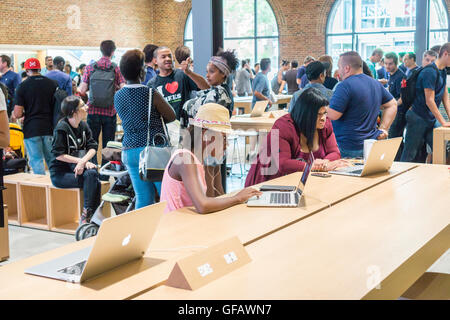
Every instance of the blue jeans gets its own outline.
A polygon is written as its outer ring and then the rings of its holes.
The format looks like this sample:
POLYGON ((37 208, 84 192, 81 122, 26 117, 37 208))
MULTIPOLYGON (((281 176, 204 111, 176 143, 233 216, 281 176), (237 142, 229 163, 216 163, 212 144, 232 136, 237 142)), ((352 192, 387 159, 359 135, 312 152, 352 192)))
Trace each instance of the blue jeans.
POLYGON ((34 174, 45 175, 45 168, 43 160, 45 159, 48 168, 51 162, 54 158, 51 152, 52 148, 53 136, 37 136, 30 138, 24 140, 25 147, 28 155, 30 165, 32 169, 34 174))
POLYGON ((137 209, 142 208, 155 203, 155 187, 160 195, 161 186, 161 182, 155 183, 141 180, 139 174, 139 158, 141 151, 145 149, 143 147, 141 148, 128 149, 122 151, 122 160, 128 170, 136 197, 136 201, 135 208, 137 209))
MULTIPOLYGON (((115 141, 115 135, 117 123, 117 119, 116 115, 112 116, 96 115, 88 115, 87 119, 87 123, 92 131, 92 136, 97 143, 99 142, 99 137, 101 131, 102 133, 102 147, 106 148, 108 141, 115 141)), ((110 179, 106 176, 100 176, 100 179, 106 181, 110 179)), ((94 157, 91 159, 92 163, 97 164, 97 157, 94 157)), ((108 162, 103 160, 102 160, 102 166, 108 162)))
POLYGON ((89 170, 85 170, 82 175, 75 177, 74 172, 51 172, 51 178, 52 182, 55 187, 63 189, 74 188, 83 188, 84 204, 84 208, 91 209, 95 211, 100 204, 100 200, 101 186, 99 179, 99 175, 96 169, 89 170))
POLYGON ((345 150, 340 148, 341 158, 350 158, 348 159, 361 158, 361 160, 364 156, 364 151, 362 150, 345 150))
POLYGON ((428 144, 432 149, 433 145, 433 130, 441 125, 439 123, 436 119, 433 123, 428 122, 411 110, 406 113, 406 131, 404 147, 401 159, 402 162, 414 162, 418 153, 423 147, 424 143, 428 144))
MULTIPOLYGON (((403 112, 399 111, 397 114, 395 119, 390 128, 389 133, 389 139, 400 137, 403 137, 406 125, 406 114, 403 112)), ((395 161, 400 161, 404 146, 404 145, 403 141, 402 141, 395 159, 395 161)))

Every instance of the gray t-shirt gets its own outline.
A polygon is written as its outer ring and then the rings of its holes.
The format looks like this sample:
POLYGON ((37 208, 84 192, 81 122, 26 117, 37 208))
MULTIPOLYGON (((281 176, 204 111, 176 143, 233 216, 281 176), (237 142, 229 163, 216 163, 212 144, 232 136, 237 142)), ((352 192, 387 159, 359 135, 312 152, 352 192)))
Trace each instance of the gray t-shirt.
POLYGON ((250 73, 245 69, 239 69, 241 70, 237 71, 235 82, 236 82, 236 88, 237 94, 241 96, 246 94, 247 93, 248 96, 252 95, 252 91, 250 77, 250 73))

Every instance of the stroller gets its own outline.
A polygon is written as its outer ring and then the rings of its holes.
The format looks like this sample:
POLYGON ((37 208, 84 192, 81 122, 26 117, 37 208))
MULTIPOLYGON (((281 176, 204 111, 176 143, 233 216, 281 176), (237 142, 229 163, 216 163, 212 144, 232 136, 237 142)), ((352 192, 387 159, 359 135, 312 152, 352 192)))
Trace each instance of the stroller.
POLYGON ((128 212, 134 210, 135 204, 135 196, 130 177, 125 166, 121 161, 121 154, 122 144, 117 142, 109 142, 106 148, 102 150, 102 155, 105 160, 109 162, 101 168, 99 174, 115 178, 115 181, 112 185, 107 193, 103 195, 101 203, 93 215, 90 222, 79 226, 76 231, 75 235, 77 242, 97 235, 100 225, 105 218, 103 214, 103 209, 106 202, 110 203, 116 215, 120 215, 128 212))
POLYGON ((25 157, 24 135, 22 129, 19 125, 14 123, 10 123, 9 126, 10 138, 10 142, 9 147, 5 148, 4 152, 3 161, 4 175, 9 175, 27 171, 27 161, 25 157))

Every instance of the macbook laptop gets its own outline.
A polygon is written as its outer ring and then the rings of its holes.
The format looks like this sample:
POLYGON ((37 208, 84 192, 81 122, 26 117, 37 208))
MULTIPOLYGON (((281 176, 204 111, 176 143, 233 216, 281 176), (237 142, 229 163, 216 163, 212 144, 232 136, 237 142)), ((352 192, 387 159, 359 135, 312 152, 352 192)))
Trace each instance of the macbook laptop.
POLYGON ((143 208, 124 214, 103 220, 93 246, 77 251, 61 257, 27 269, 24 273, 45 277, 76 283, 80 283, 86 280, 90 279, 114 268, 140 258, 144 255, 147 250, 155 232, 166 206, 166 202, 162 202, 157 204, 143 208))
POLYGON ((256 102, 252 110, 251 114, 238 115, 237 117, 243 117, 241 118, 252 117, 262 117, 267 107, 268 103, 267 99, 263 101, 260 101, 256 102))
POLYGON ((338 169, 334 171, 328 172, 333 174, 362 177, 373 174, 385 172, 389 171, 393 163, 399 148, 402 141, 402 137, 392 139, 375 141, 373 144, 368 157, 363 166, 359 165, 352 166, 338 169))
POLYGON ((249 199, 247 203, 247 207, 299 207, 301 198, 303 196, 306 183, 312 168, 314 161, 314 157, 312 153, 310 154, 300 181, 298 187, 294 188, 294 191, 286 192, 288 191, 271 191, 263 192, 260 197, 254 197, 249 199))

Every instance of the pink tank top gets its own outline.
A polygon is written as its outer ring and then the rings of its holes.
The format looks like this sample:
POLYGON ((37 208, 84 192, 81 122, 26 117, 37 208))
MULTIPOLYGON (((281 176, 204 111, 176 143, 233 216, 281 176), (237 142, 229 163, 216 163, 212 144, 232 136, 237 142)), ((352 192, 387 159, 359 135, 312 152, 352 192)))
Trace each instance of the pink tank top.
POLYGON ((167 201, 167 206, 165 212, 166 213, 185 207, 193 206, 193 203, 188 193, 187 192, 183 182, 172 178, 169 173, 169 168, 175 157, 182 153, 186 159, 190 159, 189 155, 192 156, 197 167, 202 189, 206 194, 207 187, 205 178, 205 174, 204 167, 193 153, 188 150, 184 149, 180 149, 175 152, 172 156, 165 170, 162 182, 160 201, 167 201))

